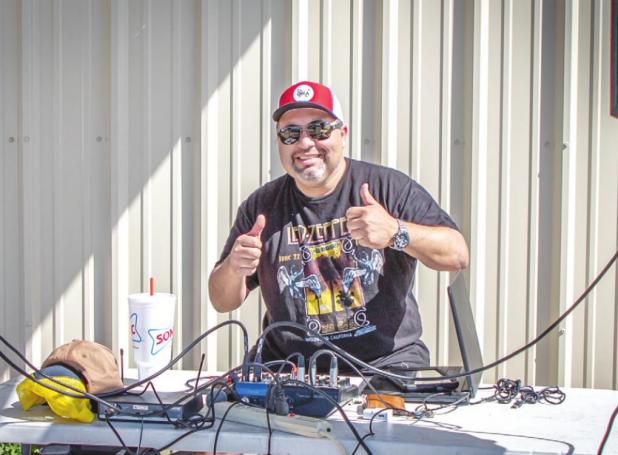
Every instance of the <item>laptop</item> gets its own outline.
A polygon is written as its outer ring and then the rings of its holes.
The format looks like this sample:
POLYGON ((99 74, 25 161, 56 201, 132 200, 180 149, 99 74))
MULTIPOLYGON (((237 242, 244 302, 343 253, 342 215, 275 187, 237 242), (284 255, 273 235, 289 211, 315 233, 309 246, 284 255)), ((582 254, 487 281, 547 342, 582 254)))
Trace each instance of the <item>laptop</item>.
POLYGON ((438 376, 449 376, 476 369, 483 366, 481 351, 468 293, 466 288, 463 274, 458 273, 447 289, 452 317, 462 361, 462 366, 440 366, 428 367, 420 370, 415 377, 437 377, 431 381, 415 381, 412 377, 409 383, 393 385, 387 389, 377 388, 388 393, 396 393, 402 395, 407 402, 448 403, 459 401, 466 402, 476 395, 481 378, 482 372, 454 379, 442 379, 438 376))

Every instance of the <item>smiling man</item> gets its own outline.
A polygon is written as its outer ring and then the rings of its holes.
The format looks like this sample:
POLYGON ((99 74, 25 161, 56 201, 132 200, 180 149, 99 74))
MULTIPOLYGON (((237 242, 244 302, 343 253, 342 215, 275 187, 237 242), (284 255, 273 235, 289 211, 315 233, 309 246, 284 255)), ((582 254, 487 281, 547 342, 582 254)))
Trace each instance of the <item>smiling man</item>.
MULTIPOLYGON (((305 325, 357 357, 377 367, 400 371, 429 364, 429 353, 421 338, 421 323, 417 303, 412 291, 418 261, 435 270, 456 271, 468 265, 468 248, 456 225, 421 186, 406 175, 393 169, 347 158, 344 153, 348 131, 339 102, 329 86, 302 80, 283 91, 273 116, 276 126, 280 159, 287 174, 255 190, 241 205, 221 256, 209 279, 210 300, 217 311, 226 312, 239 308, 251 290, 260 286, 266 307, 265 325, 278 321, 292 321, 305 325)), ((295 351, 308 356, 323 346, 321 342, 293 329, 276 329, 264 342, 263 361, 282 359, 295 351)))

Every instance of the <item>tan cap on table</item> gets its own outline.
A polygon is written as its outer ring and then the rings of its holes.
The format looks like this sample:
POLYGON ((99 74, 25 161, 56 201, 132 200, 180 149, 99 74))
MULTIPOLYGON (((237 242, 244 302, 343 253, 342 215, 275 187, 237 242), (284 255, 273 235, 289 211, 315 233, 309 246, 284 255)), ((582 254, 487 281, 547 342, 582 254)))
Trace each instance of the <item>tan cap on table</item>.
POLYGON ((62 364, 71 368, 81 375, 86 380, 88 392, 95 394, 109 391, 125 387, 120 377, 118 365, 115 357, 110 349, 103 345, 93 342, 82 340, 74 340, 71 342, 60 346, 53 351, 42 364, 42 368, 56 364, 62 364))

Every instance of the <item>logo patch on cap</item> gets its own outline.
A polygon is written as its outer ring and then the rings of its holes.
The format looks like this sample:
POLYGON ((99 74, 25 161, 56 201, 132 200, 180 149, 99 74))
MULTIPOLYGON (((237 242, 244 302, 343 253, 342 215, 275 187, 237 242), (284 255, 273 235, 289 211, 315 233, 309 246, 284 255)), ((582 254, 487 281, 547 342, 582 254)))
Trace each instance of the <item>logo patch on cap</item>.
POLYGON ((304 84, 298 86, 294 91, 293 96, 295 100, 300 102, 307 101, 311 100, 314 96, 314 90, 308 85, 304 84))

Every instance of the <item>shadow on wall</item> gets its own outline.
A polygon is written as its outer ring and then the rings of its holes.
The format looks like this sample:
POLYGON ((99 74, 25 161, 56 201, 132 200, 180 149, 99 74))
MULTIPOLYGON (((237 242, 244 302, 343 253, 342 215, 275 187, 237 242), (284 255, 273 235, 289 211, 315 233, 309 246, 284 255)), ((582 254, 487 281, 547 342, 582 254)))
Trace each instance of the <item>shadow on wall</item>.
MULTIPOLYGON (((213 96, 235 97, 233 72, 247 51, 259 44, 266 19, 261 1, 237 11, 231 1, 207 7, 198 2, 113 4, 109 2, 27 3, 11 0, 1 5, 3 57, 14 64, 0 83, 0 99, 14 101, 2 103, 3 116, 17 121, 0 124, 1 133, 18 139, 3 145, 3 181, 2 186, 3 242, 10 245, 3 254, 0 287, 6 297, 0 304, 2 333, 37 363, 44 359, 53 347, 75 338, 93 339, 109 346, 117 346, 118 338, 128 334, 128 316, 124 317, 125 302, 115 302, 114 286, 125 280, 128 293, 145 291, 149 275, 157 278, 157 291, 179 291, 176 351, 199 334, 202 308, 208 303, 200 301, 200 242, 205 233, 200 231, 200 165, 204 156, 201 121, 210 122, 206 105, 213 96), (230 21, 210 30, 215 20, 203 18, 206 7, 215 9, 216 18, 230 21)), ((204 220, 207 225, 228 226, 233 215, 227 175, 221 178, 220 220, 204 220)), ((220 168, 231 168, 234 157, 228 137, 217 152, 220 168)), ((227 131, 230 112, 227 98, 216 113, 223 116, 221 138, 227 131)), ((248 67, 241 75, 250 73, 257 87, 263 86, 265 78, 248 67)), ((0 378, 8 378, 8 367, 0 362, 0 378)), ((227 230, 218 234, 218 245, 227 234, 227 230)), ((271 79, 281 81, 285 74, 271 79)), ((266 143, 255 137, 255 144, 266 143)))

